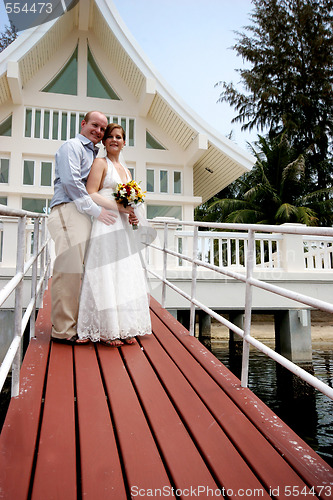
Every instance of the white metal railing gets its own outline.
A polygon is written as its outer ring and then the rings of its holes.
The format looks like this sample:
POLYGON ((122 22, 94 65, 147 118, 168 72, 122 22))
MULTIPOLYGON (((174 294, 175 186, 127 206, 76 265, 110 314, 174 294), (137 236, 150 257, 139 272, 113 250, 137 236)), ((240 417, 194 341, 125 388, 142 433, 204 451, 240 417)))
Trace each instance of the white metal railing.
MULTIPOLYGON (((86 113, 82 113, 74 111, 45 108, 40 108, 29 106, 25 108, 25 137, 50 140, 61 140, 65 141, 76 136, 80 131, 80 125, 86 113)), ((128 146, 135 146, 135 118, 113 115, 107 115, 108 123, 119 123, 125 129, 128 146)))
MULTIPOLYGON (((295 225, 272 226, 266 225, 226 224, 180 221, 162 218, 158 222, 160 229, 160 239, 164 242, 159 246, 151 243, 149 252, 154 251, 163 252, 163 259, 162 276, 157 273, 151 265, 152 257, 150 256, 147 272, 162 282, 162 307, 165 307, 166 295, 166 287, 168 286, 190 302, 190 334, 194 336, 195 324, 195 309, 199 308, 240 336, 243 340, 241 387, 247 387, 248 381, 249 353, 250 344, 255 347, 293 373, 329 397, 333 400, 333 389, 326 384, 297 365, 251 336, 251 315, 253 286, 333 314, 333 304, 283 288, 279 286, 255 278, 253 272, 257 264, 257 248, 259 240, 259 254, 263 255, 260 241, 275 241, 279 253, 279 241, 281 242, 283 235, 298 235, 307 242, 317 242, 323 252, 331 248, 333 239, 333 228, 318 228, 295 225), (241 281, 245 283, 244 330, 238 327, 196 299, 196 289, 197 271, 201 267, 241 281), (221 264, 213 264, 210 259, 202 259, 202 248, 200 244, 201 232, 198 227, 209 228, 224 231, 246 231, 241 236, 230 233, 236 240, 246 242, 243 263, 244 270, 243 274, 221 264), (192 275, 191 294, 186 293, 169 280, 167 278, 167 269, 168 255, 173 257, 192 266, 192 275), (170 248, 170 237, 168 242, 168 226, 175 228, 183 226, 194 227, 191 236, 191 245, 186 244, 187 248, 192 247, 192 254, 174 250, 170 248), (262 237, 263 233, 270 233, 274 235, 272 240, 268 236, 262 237)), ((223 234, 217 237, 215 232, 210 234, 209 238, 223 240, 223 234)), ((273 248, 268 248, 269 260, 272 260, 273 248)), ((266 260, 259 260, 259 266, 266 265, 266 260)), ((156 220, 151 220, 150 222, 156 226, 156 220)), ((186 236, 188 239, 190 233, 186 232, 186 236)))
POLYGON ((14 337, 8 349, 0 368, 0 392, 11 368, 12 370, 12 388, 11 393, 13 397, 19 395, 19 382, 21 362, 21 348, 24 332, 30 318, 30 340, 35 334, 35 316, 37 300, 42 298, 49 277, 50 261, 48 246, 49 239, 47 235, 46 222, 46 216, 43 214, 39 214, 22 210, 14 210, 0 204, 0 216, 18 217, 17 242, 16 275, 0 290, 0 308, 15 290, 14 335, 14 337), (31 257, 26 261, 26 256, 31 253, 26 251, 26 232, 27 218, 34 219, 33 244, 33 251, 31 257), (31 268, 31 296, 23 316, 23 286, 24 278, 31 268), (39 268, 39 278, 38 275, 38 266, 39 268))
POLYGON ((328 238, 324 238, 319 236, 314 236, 310 239, 307 235, 303 237, 304 245, 304 251, 305 265, 307 269, 333 269, 333 243, 332 239, 328 238))
MULTIPOLYGON (((245 267, 247 258, 248 238, 248 233, 234 232, 198 231, 198 253, 197 258, 203 262, 207 262, 220 267, 228 267, 232 266, 241 267, 245 267)), ((256 249, 256 266, 262 268, 277 269, 281 268, 281 261, 280 257, 281 253, 280 244, 283 235, 271 234, 255 233, 256 249)), ((189 231, 180 230, 175 233, 177 240, 176 247, 186 254, 192 244, 193 232, 189 231)), ((179 265, 185 267, 191 265, 185 261, 180 260, 179 265)))
MULTIPOLYGON (((198 236, 198 253, 197 258, 203 262, 209 263, 221 267, 232 267, 245 268, 247 258, 248 234, 243 232, 213 231, 199 231, 198 236)), ((303 243, 303 247, 304 269, 320 270, 321 269, 333 269, 333 243, 332 238, 319 236, 315 235, 311 237, 306 235, 301 236, 303 243)), ((282 252, 281 243, 283 239, 283 234, 267 234, 259 232, 255 234, 255 267, 269 269, 282 269, 282 252)), ((182 253, 187 253, 192 244, 193 232, 181 230, 175 231, 176 247, 182 253)), ((179 258, 179 266, 188 268, 191 264, 179 258)))

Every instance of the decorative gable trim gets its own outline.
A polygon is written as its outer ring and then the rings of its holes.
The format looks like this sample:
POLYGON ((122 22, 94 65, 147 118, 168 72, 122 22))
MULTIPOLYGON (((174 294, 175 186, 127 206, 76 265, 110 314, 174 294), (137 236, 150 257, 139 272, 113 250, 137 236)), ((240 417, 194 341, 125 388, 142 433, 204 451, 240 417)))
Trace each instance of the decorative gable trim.
POLYGON ((145 81, 145 77, 119 42, 95 2, 93 12, 93 18, 92 29, 104 52, 106 57, 110 58, 119 74, 137 100, 139 100, 145 81))

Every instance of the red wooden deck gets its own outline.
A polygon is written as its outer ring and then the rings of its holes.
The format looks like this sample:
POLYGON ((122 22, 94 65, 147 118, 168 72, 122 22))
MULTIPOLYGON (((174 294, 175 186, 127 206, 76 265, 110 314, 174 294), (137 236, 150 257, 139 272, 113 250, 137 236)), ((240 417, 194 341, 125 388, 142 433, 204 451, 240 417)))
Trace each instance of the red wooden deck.
POLYGON ((36 339, 31 341, 22 366, 20 396, 12 399, 0 438, 0 498, 10 499, 57 500, 86 499, 90 500, 175 497, 180 498, 215 498, 224 496, 228 498, 250 497, 269 498, 333 498, 333 470, 248 389, 241 388, 238 379, 192 336, 164 309, 155 300, 151 299, 151 313, 154 335, 142 338, 136 345, 127 345, 119 349, 91 344, 73 347, 50 343, 50 313, 48 291, 36 325, 36 339))

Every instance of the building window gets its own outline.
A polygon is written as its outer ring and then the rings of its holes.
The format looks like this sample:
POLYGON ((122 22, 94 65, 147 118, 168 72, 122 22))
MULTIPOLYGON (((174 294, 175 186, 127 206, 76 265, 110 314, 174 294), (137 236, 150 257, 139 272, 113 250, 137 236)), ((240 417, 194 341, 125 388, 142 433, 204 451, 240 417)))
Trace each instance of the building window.
POLYGON ((87 73, 87 97, 95 97, 99 98, 116 100, 120 100, 118 96, 107 81, 105 77, 102 73, 95 60, 89 47, 88 48, 87 73))
POLYGON ((59 129, 59 113, 58 111, 54 111, 53 113, 53 117, 52 122, 53 122, 52 133, 52 138, 53 140, 57 140, 58 139, 59 129))
POLYGON ((9 159, 5 158, 1 158, 0 161, 0 183, 4 183, 7 184, 9 180, 9 159))
POLYGON ((135 180, 135 169, 132 167, 127 167, 130 173, 133 180, 135 180))
POLYGON ((36 138, 40 138, 41 136, 41 111, 40 109, 36 109, 35 114, 35 124, 34 137, 36 138))
POLYGON ((0 204, 3 205, 7 205, 7 197, 1 196, 0 197, 0 204))
POLYGON ((147 192, 154 192, 155 190, 155 171, 152 169, 147 169, 146 172, 146 186, 147 192))
POLYGON ((166 148, 158 141, 146 130, 146 148, 148 149, 152 149, 165 150, 166 148))
POLYGON ((0 229, 0 262, 4 261, 3 260, 3 231, 4 230, 0 229))
POLYGON ((49 206, 51 199, 22 198, 22 209, 25 210, 32 212, 43 213, 49 213, 50 211, 49 206))
POLYGON ((75 113, 71 113, 70 116, 70 138, 74 138, 76 135, 76 115, 75 113))
POLYGON ((26 109, 25 120, 25 137, 31 137, 32 121, 32 109, 26 109))
POLYGON ((52 80, 51 82, 42 89, 42 92, 46 92, 53 93, 71 95, 77 95, 78 66, 78 48, 77 46, 69 60, 56 76, 52 80))
POLYGON ((133 119, 128 119, 124 117, 120 117, 114 116, 113 117, 109 117, 109 123, 113 123, 121 125, 125 132, 126 136, 126 144, 129 146, 134 146, 135 140, 135 120, 133 119))
POLYGON ((51 186, 52 184, 52 162, 43 162, 42 160, 41 165, 41 173, 40 182, 41 186, 51 186))
POLYGON ((9 117, 5 119, 1 124, 0 122, 0 136, 11 136, 12 134, 12 115, 9 116, 9 117))
POLYGON ((35 162, 32 160, 24 160, 23 179, 23 184, 26 185, 33 185, 34 183, 34 170, 35 162))
MULTIPOLYGON (((54 110, 39 108, 26 108, 25 113, 25 137, 33 138, 59 140, 66 140, 75 137, 80 131, 82 121, 85 115, 74 111, 68 111, 54 110)), ((126 135, 126 144, 129 146, 135 146, 135 119, 126 117, 107 116, 108 122, 118 123, 124 128, 126 135)))
POLYGON ((160 170, 160 184, 159 189, 160 193, 168 193, 168 171, 166 170, 160 170))
POLYGON ((49 110, 45 110, 44 112, 44 116, 43 133, 43 139, 49 139, 50 135, 50 112, 49 110))
POLYGON ((164 217, 175 218, 181 220, 182 218, 182 207, 180 206, 176 206, 156 205, 147 205, 147 217, 148 219, 152 219, 156 217, 164 217))
POLYGON ((134 119, 129 119, 129 129, 128 133, 127 144, 130 146, 134 146, 134 130, 135 128, 134 119))
POLYGON ((173 174, 173 190, 174 194, 181 194, 182 190, 181 176, 181 172, 179 171, 174 171, 173 174))

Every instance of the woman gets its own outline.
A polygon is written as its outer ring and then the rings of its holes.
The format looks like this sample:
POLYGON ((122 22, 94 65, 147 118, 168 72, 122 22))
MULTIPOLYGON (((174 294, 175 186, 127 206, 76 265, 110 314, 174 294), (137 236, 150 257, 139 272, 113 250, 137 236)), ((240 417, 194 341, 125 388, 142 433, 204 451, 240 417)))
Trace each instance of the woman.
POLYGON ((118 216, 116 221, 113 225, 107 226, 96 219, 93 224, 85 265, 85 272, 82 284, 77 328, 77 332, 81 343, 87 340, 98 341, 111 346, 120 346, 124 344, 135 343, 135 335, 151 334, 151 328, 148 297, 144 272, 138 250, 135 243, 135 232, 129 223, 138 222, 132 206, 125 207, 114 200, 114 193, 119 183, 127 183, 132 179, 129 171, 120 161, 120 153, 125 144, 125 133, 122 127, 117 124, 108 124, 103 140, 107 154, 106 158, 98 158, 94 161, 87 182, 87 190, 92 199, 99 205, 112 210, 118 210, 118 216))

